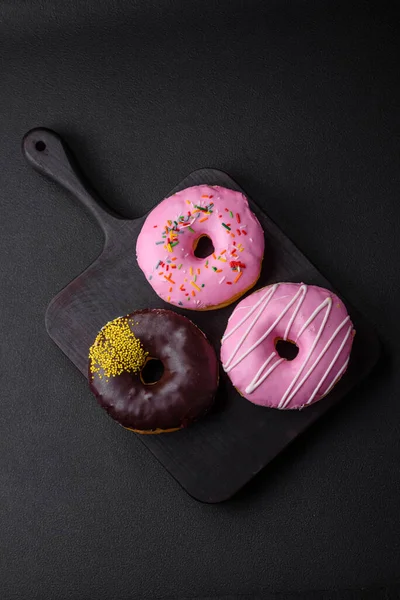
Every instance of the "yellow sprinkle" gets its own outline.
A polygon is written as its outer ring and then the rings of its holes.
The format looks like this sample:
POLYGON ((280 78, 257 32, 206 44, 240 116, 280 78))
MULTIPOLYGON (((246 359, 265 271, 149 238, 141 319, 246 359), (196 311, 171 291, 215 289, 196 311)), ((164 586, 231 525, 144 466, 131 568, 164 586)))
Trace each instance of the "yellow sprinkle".
POLYGON ((194 268, 190 267, 190 275, 193 275, 193 269, 194 268))
POLYGON ((169 295, 167 298, 168 303, 169 302, 171 298, 169 295))
POLYGON ((189 205, 192 203, 188 200, 186 200, 186 203, 189 205))
POLYGON ((172 250, 173 252, 170 242, 169 244, 168 242, 167 247, 168 252, 172 253, 172 250))
POLYGON ((192 286, 196 288, 199 291, 201 291, 201 288, 193 281, 190 282, 192 286))
POLYGON ((93 374, 97 374, 101 377, 115 377, 124 372, 128 372, 135 373, 141 370, 146 360, 148 353, 144 351, 142 344, 131 330, 129 323, 126 317, 120 317, 108 323, 101 329, 89 351, 90 371, 93 374))
POLYGON ((219 257, 219 260, 223 262, 227 262, 227 260, 221 257, 219 257))

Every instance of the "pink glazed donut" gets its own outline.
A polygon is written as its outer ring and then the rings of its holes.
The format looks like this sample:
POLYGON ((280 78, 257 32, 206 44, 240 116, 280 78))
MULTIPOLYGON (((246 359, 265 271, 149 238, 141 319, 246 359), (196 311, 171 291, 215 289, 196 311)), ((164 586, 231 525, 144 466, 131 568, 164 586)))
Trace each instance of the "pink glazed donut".
POLYGON ((347 369, 355 331, 346 309, 341 300, 329 290, 315 286, 292 283, 277 283, 257 291, 241 301, 232 313, 222 340, 221 361, 233 384, 244 397, 258 405, 281 409, 299 409, 318 401, 329 393, 347 369), (298 349, 297 356, 291 360, 281 357, 277 349, 283 342, 294 344, 298 349))
POLYGON ((264 235, 261 225, 250 209, 246 198, 242 193, 217 186, 200 185, 185 189, 164 200, 149 213, 138 237, 136 249, 138 264, 156 293, 166 302, 192 310, 209 310, 223 307, 233 302, 254 286, 259 277, 264 253, 264 235), (195 253, 199 239, 209 237, 215 250, 205 258, 198 258, 195 253))

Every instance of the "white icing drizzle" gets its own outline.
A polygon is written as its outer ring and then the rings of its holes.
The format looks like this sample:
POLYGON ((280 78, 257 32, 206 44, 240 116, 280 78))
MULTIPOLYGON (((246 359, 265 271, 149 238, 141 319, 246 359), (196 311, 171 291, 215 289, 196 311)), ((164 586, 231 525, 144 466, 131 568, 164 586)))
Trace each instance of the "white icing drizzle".
POLYGON ((296 339, 296 342, 301 335, 309 325, 326 306, 326 311, 324 317, 317 334, 311 347, 302 365, 285 392, 277 408, 284 408, 290 401, 296 392, 290 393, 307 364, 311 356, 321 337, 330 313, 332 305, 332 300, 329 296, 321 303, 302 327, 296 339))
POLYGON ((251 309, 239 323, 228 333, 222 338, 222 342, 229 338, 235 331, 241 327, 241 326, 255 311, 266 298, 267 296, 271 296, 277 288, 279 284, 273 284, 272 288, 268 288, 265 294, 261 298, 251 309))
POLYGON ((288 338, 290 331, 292 325, 300 309, 307 292, 307 286, 305 285, 300 288, 304 293, 300 296, 298 305, 297 305, 289 322, 285 331, 283 339, 286 341, 288 338))
POLYGON ((345 345, 350 335, 352 330, 352 326, 350 326, 341 344, 334 357, 323 376, 306 404, 310 404, 332 369, 345 345))
MULTIPOLYGON (((239 342, 230 358, 228 360, 225 366, 225 370, 228 372, 236 366, 264 341, 275 327, 288 311, 297 299, 305 286, 301 286, 296 294, 265 333, 247 350, 232 364, 230 364, 232 360, 244 342, 247 336, 258 320, 271 298, 276 289, 278 288, 279 284, 275 284, 272 289, 272 293, 268 296, 264 305, 262 305, 260 310, 239 342)), ((249 315, 253 312, 253 308, 249 313, 249 315)), ((246 320, 247 316, 242 321, 246 320)), ((259 304, 258 302, 255 306, 259 304)))
POLYGON ((325 392, 324 395, 327 395, 333 388, 339 380, 343 374, 346 370, 349 362, 349 358, 347 358, 347 359, 339 371, 336 377, 332 382, 328 388, 325 392))
MULTIPOLYGON (((234 332, 254 313, 257 308, 261 305, 260 309, 240 340, 239 341, 233 352, 226 362, 224 367, 228 371, 231 362, 238 351, 243 344, 248 335, 260 317, 265 308, 268 304, 273 294, 278 286, 275 284, 272 288, 267 291, 265 295, 263 295, 260 301, 255 304, 255 305, 243 319, 224 337, 222 341, 224 341, 234 332)), ((237 365, 235 364, 231 368, 237 365)))
POLYGON ((276 352, 272 352, 272 353, 259 370, 252 381, 245 390, 245 392, 250 394, 258 388, 274 369, 281 363, 286 359, 281 358, 275 363, 261 376, 261 374, 268 365, 272 359, 276 356, 276 352))
MULTIPOLYGON (((237 358, 233 360, 241 348, 250 332, 256 324, 278 288, 280 284, 275 284, 269 288, 249 311, 222 339, 222 344, 243 325, 257 311, 255 316, 234 349, 232 353, 223 366, 227 373, 234 368, 264 341, 294 304, 297 300, 295 308, 286 328, 283 340, 288 339, 292 325, 298 315, 307 293, 308 289, 306 285, 302 284, 299 289, 266 332, 249 348, 237 358)), ((295 341, 296 343, 304 332, 321 312, 325 309, 325 313, 312 345, 304 361, 280 400, 278 408, 285 408, 291 401, 301 387, 315 369, 345 325, 350 321, 350 316, 346 317, 335 330, 314 362, 299 382, 299 379, 309 362, 323 334, 333 306, 332 297, 327 297, 313 312, 300 329, 295 341)), ((271 361, 278 355, 273 351, 257 372, 245 389, 246 393, 250 394, 256 390, 279 365, 286 361, 282 357, 270 366, 271 361)), ((336 363, 352 332, 353 327, 350 325, 335 355, 311 395, 306 404, 311 403, 336 363)), ((330 392, 347 368, 349 357, 347 359, 326 391, 324 395, 330 392)))
MULTIPOLYGON (((346 323, 351 319, 348 315, 337 328, 328 341, 320 354, 310 369, 308 370, 306 374, 296 387, 288 397, 286 401, 283 405, 282 408, 285 408, 303 384, 308 378, 314 369, 319 363, 334 340, 346 323)), ((279 406, 281 407, 282 401, 279 406)))

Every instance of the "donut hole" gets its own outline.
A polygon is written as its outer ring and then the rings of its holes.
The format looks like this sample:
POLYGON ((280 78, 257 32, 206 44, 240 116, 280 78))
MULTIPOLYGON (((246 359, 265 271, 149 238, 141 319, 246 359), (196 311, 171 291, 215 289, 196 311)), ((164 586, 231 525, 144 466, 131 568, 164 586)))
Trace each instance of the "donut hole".
POLYGON ((290 361, 294 360, 297 356, 299 352, 299 348, 296 343, 290 340, 285 340, 281 338, 275 339, 275 348, 279 356, 284 359, 290 361))
POLYGON ((194 254, 197 258, 204 259, 214 253, 215 249, 213 243, 211 239, 207 234, 202 234, 194 243, 193 250, 194 254))
POLYGON ((148 357, 140 373, 140 378, 142 382, 146 385, 153 385, 160 380, 164 373, 164 366, 161 360, 152 357, 148 357))

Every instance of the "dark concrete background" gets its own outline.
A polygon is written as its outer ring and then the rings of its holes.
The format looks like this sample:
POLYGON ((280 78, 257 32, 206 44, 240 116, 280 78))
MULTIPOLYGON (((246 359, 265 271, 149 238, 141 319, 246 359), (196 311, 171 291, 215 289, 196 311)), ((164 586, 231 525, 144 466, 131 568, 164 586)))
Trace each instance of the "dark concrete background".
POLYGON ((391 4, 367 2, 204 1, 57 2, 5 2, 0 5, 0 592, 2 600, 173 598, 300 598, 397 597, 400 574, 399 463, 400 457, 399 282, 399 119, 398 36, 391 4), (102 196, 124 216, 141 215, 191 171, 208 165, 228 172, 254 198, 349 301, 359 308, 376 327, 384 346, 383 358, 372 376, 234 499, 224 505, 204 506, 190 499, 134 437, 117 426, 97 407, 81 376, 45 334, 43 315, 49 299, 97 257, 103 236, 89 216, 61 190, 39 177, 25 164, 20 151, 21 138, 29 128, 44 125, 64 135, 102 196))

